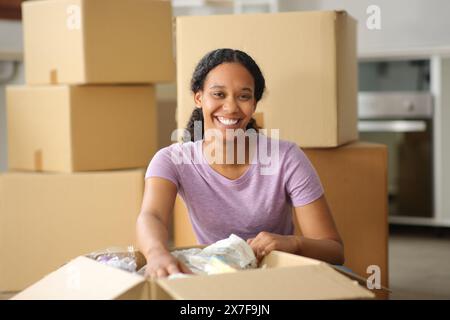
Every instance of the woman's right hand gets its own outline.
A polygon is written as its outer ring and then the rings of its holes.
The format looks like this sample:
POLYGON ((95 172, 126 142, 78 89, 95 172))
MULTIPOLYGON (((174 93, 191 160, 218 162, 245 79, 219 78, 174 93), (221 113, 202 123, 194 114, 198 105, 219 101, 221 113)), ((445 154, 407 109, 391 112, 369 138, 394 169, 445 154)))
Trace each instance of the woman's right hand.
POLYGON ((161 278, 166 277, 172 274, 181 273, 192 274, 192 271, 185 265, 177 259, 168 251, 164 249, 156 249, 149 254, 147 258, 147 263, 145 275, 152 278, 161 278))

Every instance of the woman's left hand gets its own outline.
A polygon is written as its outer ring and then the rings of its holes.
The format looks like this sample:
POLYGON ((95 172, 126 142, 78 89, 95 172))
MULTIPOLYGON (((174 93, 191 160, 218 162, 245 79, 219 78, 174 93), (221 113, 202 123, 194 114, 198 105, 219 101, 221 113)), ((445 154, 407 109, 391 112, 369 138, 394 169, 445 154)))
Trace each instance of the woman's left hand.
POLYGON ((247 240, 247 242, 253 250, 258 260, 259 261, 273 250, 277 250, 295 254, 299 254, 301 250, 301 237, 292 235, 282 235, 266 232, 260 232, 255 238, 251 238, 247 240))

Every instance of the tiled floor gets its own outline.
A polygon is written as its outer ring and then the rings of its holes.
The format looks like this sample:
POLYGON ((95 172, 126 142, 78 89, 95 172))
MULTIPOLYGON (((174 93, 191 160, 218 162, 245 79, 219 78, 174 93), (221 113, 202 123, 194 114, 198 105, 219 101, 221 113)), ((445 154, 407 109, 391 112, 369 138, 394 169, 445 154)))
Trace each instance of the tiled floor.
POLYGON ((396 230, 391 228, 391 233, 389 243, 389 251, 390 287, 392 291, 391 299, 450 299, 450 238, 449 231, 423 230, 400 229, 396 230))

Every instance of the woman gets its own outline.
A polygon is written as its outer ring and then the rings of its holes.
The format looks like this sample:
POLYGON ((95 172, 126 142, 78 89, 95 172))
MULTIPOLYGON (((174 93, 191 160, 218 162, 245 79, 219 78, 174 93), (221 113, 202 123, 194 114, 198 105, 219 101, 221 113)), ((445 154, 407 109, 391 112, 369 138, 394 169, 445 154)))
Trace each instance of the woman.
POLYGON ((205 55, 197 65, 190 83, 196 107, 188 124, 185 142, 181 144, 174 144, 158 151, 151 161, 147 170, 142 208, 137 221, 138 246, 147 259, 147 275, 154 277, 162 277, 179 272, 190 272, 187 268, 174 258, 168 251, 168 224, 177 193, 181 195, 188 209, 190 218, 199 243, 208 244, 227 237, 233 233, 247 240, 259 260, 274 249, 326 261, 333 264, 344 264, 343 245, 324 196, 323 189, 316 172, 302 151, 294 143, 270 138, 260 133, 252 116, 265 89, 265 81, 260 69, 253 59, 242 51, 230 49, 217 49, 205 55), (271 146, 272 171, 264 172, 261 158, 264 143, 271 146), (302 232, 302 236, 293 236, 292 206, 302 232))

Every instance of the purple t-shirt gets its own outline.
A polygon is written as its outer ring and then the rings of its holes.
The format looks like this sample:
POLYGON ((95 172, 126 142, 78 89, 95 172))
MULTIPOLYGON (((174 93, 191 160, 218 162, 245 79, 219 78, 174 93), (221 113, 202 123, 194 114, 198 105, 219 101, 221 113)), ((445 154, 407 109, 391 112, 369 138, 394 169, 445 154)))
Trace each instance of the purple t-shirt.
POLYGON ((173 144, 158 151, 149 164, 145 178, 156 177, 167 179, 175 184, 180 195, 186 204, 194 231, 200 244, 209 244, 228 237, 233 233, 244 239, 254 237, 262 231, 285 235, 293 235, 292 208, 308 204, 319 198, 323 193, 323 188, 315 170, 301 149, 292 142, 274 139, 258 134, 257 139, 257 150, 247 171, 237 179, 230 180, 217 172, 206 162, 201 141, 173 144))

